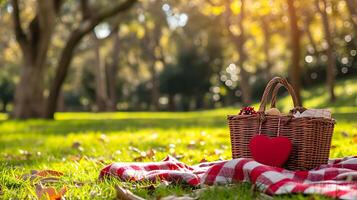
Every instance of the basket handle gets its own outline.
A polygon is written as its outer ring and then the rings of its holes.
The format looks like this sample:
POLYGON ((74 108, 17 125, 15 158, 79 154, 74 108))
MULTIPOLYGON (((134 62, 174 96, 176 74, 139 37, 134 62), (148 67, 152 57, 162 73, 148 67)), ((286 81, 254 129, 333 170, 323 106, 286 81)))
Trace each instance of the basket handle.
POLYGON ((269 81, 264 91, 263 95, 261 99, 259 110, 260 113, 265 113, 266 105, 268 101, 268 97, 272 92, 272 107, 274 106, 275 108, 276 97, 279 89, 283 86, 289 93, 292 98, 294 106, 294 108, 301 107, 301 105, 297 98, 293 88, 288 82, 285 78, 278 77, 274 77, 273 79, 269 81))
POLYGON ((271 103, 271 108, 275 108, 276 106, 277 97, 279 89, 284 86, 280 83, 277 83, 272 92, 271 103))

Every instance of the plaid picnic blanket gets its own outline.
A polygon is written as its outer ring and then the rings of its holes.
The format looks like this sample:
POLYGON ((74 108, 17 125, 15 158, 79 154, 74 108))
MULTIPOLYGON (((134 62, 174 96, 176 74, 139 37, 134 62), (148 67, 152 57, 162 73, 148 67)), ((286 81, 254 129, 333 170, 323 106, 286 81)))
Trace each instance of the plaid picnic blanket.
POLYGON ((256 185, 259 190, 269 195, 273 195, 293 193, 312 194, 320 194, 335 198, 353 200, 357 200, 357 156, 332 160, 327 164, 309 171, 291 171, 280 168, 263 165, 251 159, 242 158, 225 161, 207 162, 193 166, 189 166, 181 162, 170 156, 168 156, 160 162, 142 163, 114 163, 107 166, 100 171, 100 179, 107 177, 116 177, 124 181, 148 181, 165 180, 170 182, 183 183, 193 186, 207 185, 226 184, 241 182, 249 182, 256 185))

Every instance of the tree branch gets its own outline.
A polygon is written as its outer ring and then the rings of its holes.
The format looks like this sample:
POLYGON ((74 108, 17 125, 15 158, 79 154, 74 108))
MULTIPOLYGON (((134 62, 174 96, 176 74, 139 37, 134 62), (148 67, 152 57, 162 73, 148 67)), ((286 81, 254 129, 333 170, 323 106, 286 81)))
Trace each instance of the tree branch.
POLYGON ((23 30, 21 25, 20 12, 18 0, 12 0, 11 2, 13 9, 12 15, 13 17, 14 29, 16 38, 22 49, 25 49, 27 45, 28 41, 27 37, 23 30))
POLYGON ((114 6, 90 18, 83 21, 80 26, 73 31, 70 35, 69 39, 61 53, 61 54, 56 71, 56 75, 52 85, 51 86, 49 97, 47 103, 46 115, 45 117, 49 118, 53 118, 57 105, 57 101, 62 85, 64 82, 67 75, 70 64, 73 58, 75 48, 79 43, 84 36, 93 30, 95 26, 106 19, 111 17, 118 13, 122 12, 128 9, 132 6, 138 1, 136 0, 126 0, 125 2, 114 6))

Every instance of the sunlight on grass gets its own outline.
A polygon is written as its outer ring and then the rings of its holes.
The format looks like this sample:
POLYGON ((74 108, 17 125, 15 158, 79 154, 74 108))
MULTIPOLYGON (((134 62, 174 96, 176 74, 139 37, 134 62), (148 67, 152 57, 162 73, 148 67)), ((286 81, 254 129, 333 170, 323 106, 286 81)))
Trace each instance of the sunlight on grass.
MULTIPOLYGON (((127 112, 105 113, 56 113, 56 120, 0 121, 0 157, 1 161, 0 170, 1 175, 0 182, 4 199, 12 198, 25 199, 34 197, 34 187, 32 182, 18 178, 23 174, 28 173, 34 169, 53 169, 63 172, 65 176, 55 185, 59 190, 64 184, 68 187, 67 197, 72 198, 84 199, 91 198, 96 199, 111 198, 115 196, 114 184, 123 184, 116 180, 107 180, 99 183, 97 179, 100 169, 107 164, 116 161, 128 162, 133 161, 159 161, 169 154, 177 156, 185 163, 194 164, 204 158, 210 161, 231 158, 231 150, 226 115, 238 113, 239 108, 224 108, 214 110, 191 112, 127 112), (150 157, 140 158, 140 152, 146 152, 152 150, 156 152, 154 156, 150 157), (74 147, 75 142, 79 145, 74 147)), ((346 96, 341 96, 338 101, 329 105, 337 122, 331 148, 331 157, 339 157, 357 154, 357 106, 354 104, 340 103, 356 97, 357 91, 357 79, 345 81, 352 86, 353 94, 346 96)), ((252 195, 248 186, 237 186, 210 190, 201 197, 208 200, 210 196, 233 198, 237 193, 243 193, 249 200, 252 195)), ((327 97, 322 86, 303 93, 306 107, 322 107, 327 97), (314 94, 322 93, 322 97, 314 94)), ((193 189, 176 186, 159 188, 154 194, 150 194, 144 189, 134 189, 136 193, 148 198, 153 198, 170 194, 183 194, 189 192, 193 189)), ((283 97, 279 103, 283 111, 291 108, 288 97, 283 97)), ((346 82, 339 82, 337 90, 340 94, 346 82)), ((301 196, 282 197, 282 199, 306 199, 301 196)), ((5 119, 7 115, 0 115, 0 119, 5 119)))

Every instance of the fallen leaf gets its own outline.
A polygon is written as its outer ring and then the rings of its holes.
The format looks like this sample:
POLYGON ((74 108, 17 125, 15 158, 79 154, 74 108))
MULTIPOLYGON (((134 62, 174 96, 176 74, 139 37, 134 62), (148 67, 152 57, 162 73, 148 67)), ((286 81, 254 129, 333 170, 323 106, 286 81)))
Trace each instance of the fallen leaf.
POLYGON ((182 159, 184 156, 184 155, 177 154, 175 151, 172 155, 172 156, 178 160, 182 159))
POLYGON ((341 134, 343 137, 348 138, 349 136, 349 135, 346 131, 342 131, 341 134))
POLYGON ((77 150, 81 152, 84 150, 83 147, 82 147, 80 142, 76 141, 77 142, 73 142, 72 147, 72 148, 77 150))
POLYGON ((79 162, 83 157, 80 155, 71 155, 67 157, 67 161, 68 160, 76 162, 79 162))
POLYGON ((151 149, 146 152, 146 156, 150 158, 154 157, 156 155, 156 151, 153 149, 151 149))
POLYGON ((140 156, 139 156, 135 158, 134 159, 135 162, 140 162, 147 158, 150 159, 151 159, 156 155, 156 151, 153 149, 151 149, 145 152, 143 151, 144 152, 140 152, 140 156))
POLYGON ((130 150, 137 153, 141 153, 141 152, 138 148, 131 146, 129 146, 129 150, 130 150))
POLYGON ((24 159, 28 159, 33 155, 31 153, 26 150, 19 149, 20 154, 24 156, 26 158, 24 159))
POLYGON ((63 173, 58 171, 52 170, 42 170, 40 171, 39 171, 35 174, 38 176, 46 177, 51 175, 52 176, 57 176, 57 177, 65 175, 63 173))
POLYGON ((100 141, 103 143, 108 143, 109 142, 109 138, 104 134, 101 134, 99 138, 99 142, 100 141))
POLYGON ((76 188, 80 188, 86 184, 84 182, 74 181, 73 184, 74 184, 76 188))
POLYGON ((353 140, 354 140, 355 143, 357 143, 357 136, 355 136, 353 140))
POLYGON ((58 191, 53 187, 44 187, 40 184, 37 184, 36 187, 36 194, 38 198, 39 199, 43 199, 45 197, 49 200, 61 200, 63 196, 66 192, 67 190, 65 186, 59 191, 58 191))
POLYGON ((116 198, 118 200, 145 200, 145 199, 133 194, 132 192, 117 185, 116 186, 117 195, 116 198))
POLYGON ((17 178, 24 180, 28 180, 32 181, 36 179, 36 178, 40 178, 40 182, 42 181, 47 182, 54 181, 54 179, 51 180, 49 176, 55 177, 59 177, 63 175, 63 173, 58 171, 52 170, 39 170, 41 171, 35 170, 31 170, 31 172, 26 174, 24 174, 17 178), (48 178, 47 180, 43 180, 44 178, 48 178))
POLYGON ((187 146, 188 149, 195 149, 196 147, 196 142, 194 141, 190 141, 190 142, 187 146))

